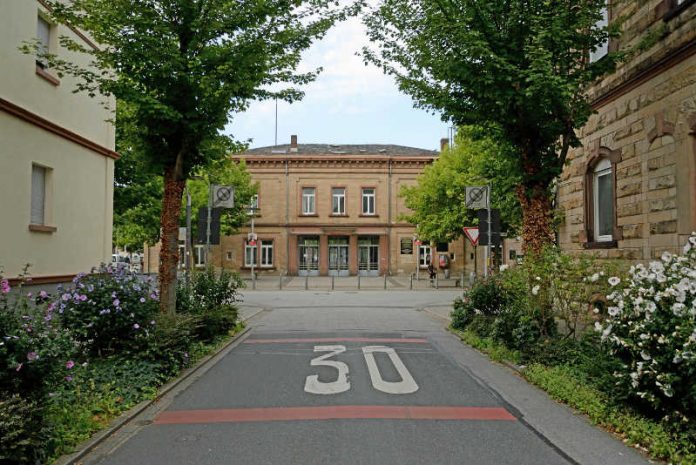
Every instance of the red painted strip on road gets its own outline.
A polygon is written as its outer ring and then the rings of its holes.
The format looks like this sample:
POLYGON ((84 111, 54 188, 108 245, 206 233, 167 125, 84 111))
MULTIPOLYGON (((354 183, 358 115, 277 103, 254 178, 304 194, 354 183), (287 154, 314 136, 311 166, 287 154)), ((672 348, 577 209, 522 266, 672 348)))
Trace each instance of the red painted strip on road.
POLYGON ((380 343, 412 343, 423 344, 429 342, 425 339, 419 338, 383 338, 347 337, 345 338, 293 338, 271 339, 248 339, 243 342, 246 344, 266 344, 301 343, 323 343, 346 342, 380 343))
POLYGON ((415 406, 332 406, 326 407, 255 408, 237 409, 222 409, 167 411, 155 419, 154 424, 197 424, 220 423, 265 422, 284 421, 306 421, 348 419, 426 420, 446 420, 513 421, 517 419, 505 409, 497 407, 415 406))

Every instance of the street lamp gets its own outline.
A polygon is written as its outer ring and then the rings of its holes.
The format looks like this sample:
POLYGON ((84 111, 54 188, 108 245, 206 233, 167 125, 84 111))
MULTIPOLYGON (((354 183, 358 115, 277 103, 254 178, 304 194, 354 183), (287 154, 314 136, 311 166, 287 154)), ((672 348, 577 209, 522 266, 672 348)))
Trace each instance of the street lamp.
POLYGON ((248 242, 253 248, 253 253, 251 261, 251 269, 252 285, 252 289, 256 289, 255 267, 255 263, 258 256, 258 242, 254 230, 254 219, 257 211, 259 210, 258 205, 258 197, 255 195, 252 199, 250 204, 247 210, 247 214, 251 217, 251 231, 248 242))

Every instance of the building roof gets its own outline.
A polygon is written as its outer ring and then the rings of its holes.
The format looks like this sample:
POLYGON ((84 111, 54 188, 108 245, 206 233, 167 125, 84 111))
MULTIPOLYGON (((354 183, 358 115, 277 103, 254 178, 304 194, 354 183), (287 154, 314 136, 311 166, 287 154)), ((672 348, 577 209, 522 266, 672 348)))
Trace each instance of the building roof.
POLYGON ((369 144, 297 144, 297 151, 290 151, 290 144, 284 144, 282 145, 270 146, 251 149, 241 155, 314 155, 367 155, 390 156, 429 156, 434 157, 440 155, 437 151, 397 145, 369 144))

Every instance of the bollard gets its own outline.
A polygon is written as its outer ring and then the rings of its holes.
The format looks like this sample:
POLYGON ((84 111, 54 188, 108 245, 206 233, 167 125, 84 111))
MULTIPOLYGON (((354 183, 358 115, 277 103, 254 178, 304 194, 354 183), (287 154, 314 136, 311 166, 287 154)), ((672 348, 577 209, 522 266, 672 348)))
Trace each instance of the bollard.
POLYGON ((333 291, 335 288, 335 276, 332 275, 331 280, 331 290, 333 291))
POLYGON ((279 289, 282 290, 283 282, 283 275, 282 271, 279 275, 279 289))
POLYGON ((462 271, 460 275, 460 287, 464 288, 464 277, 465 275, 463 271, 462 271))
POLYGON ((412 272, 410 275, 410 285, 409 289, 412 290, 413 290, 413 278, 414 276, 412 272))
POLYGON ((386 291, 387 287, 387 275, 385 272, 384 279, 384 288, 386 291))
POLYGON ((305 275, 305 282, 304 289, 307 290, 308 290, 308 281, 309 275, 307 275, 309 274, 305 275))
POLYGON ((358 273, 357 280, 357 289, 360 290, 361 286, 361 277, 358 273))
POLYGON ((435 279, 435 289, 439 289, 438 284, 438 278, 439 280, 438 274, 436 274, 435 279))
POLYGON ((252 273, 252 290, 256 290, 256 277, 255 273, 252 273))

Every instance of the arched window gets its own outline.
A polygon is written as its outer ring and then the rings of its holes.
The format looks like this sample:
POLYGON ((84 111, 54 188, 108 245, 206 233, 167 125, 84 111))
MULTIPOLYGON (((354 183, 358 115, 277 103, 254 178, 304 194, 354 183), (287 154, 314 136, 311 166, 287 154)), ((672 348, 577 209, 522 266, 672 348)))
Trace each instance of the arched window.
POLYGON ((585 181, 585 227, 583 241, 586 248, 610 248, 617 247, 617 241, 622 239, 621 229, 617 226, 616 203, 616 168, 621 159, 621 150, 613 150, 597 145, 587 162, 585 181))
POLYGON ((613 233, 615 225, 614 218, 614 179, 611 162, 608 158, 603 158, 594 167, 592 192, 593 202, 593 224, 594 238, 596 242, 605 242, 614 240, 613 233))

